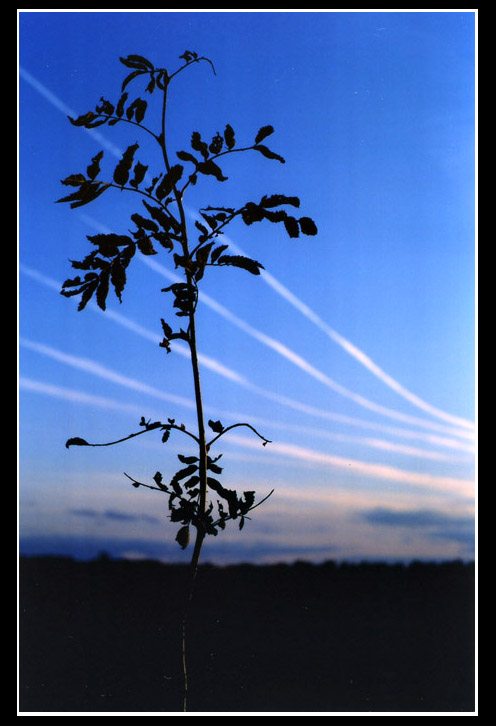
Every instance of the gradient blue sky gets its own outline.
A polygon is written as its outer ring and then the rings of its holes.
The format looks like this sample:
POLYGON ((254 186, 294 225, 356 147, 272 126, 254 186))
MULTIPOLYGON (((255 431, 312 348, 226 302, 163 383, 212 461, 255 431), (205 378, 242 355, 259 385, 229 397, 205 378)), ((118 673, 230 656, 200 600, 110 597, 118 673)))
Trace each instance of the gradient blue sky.
POLYGON ((204 557, 211 562, 353 559, 450 559, 474 554, 475 288, 475 12, 176 12, 20 11, 19 16, 19 471, 21 552, 93 556, 103 549, 113 555, 181 561, 188 557, 174 542, 175 527, 167 521, 167 499, 158 493, 131 487, 123 472, 148 482, 159 469, 166 478, 177 470, 176 452, 192 453, 177 435, 164 446, 153 433, 113 448, 63 448, 67 437, 80 436, 92 442, 108 441, 138 430, 140 417, 195 423, 189 361, 177 349, 168 356, 159 346, 161 316, 173 322, 169 300, 161 291, 175 269, 168 253, 133 260, 122 304, 110 296, 106 314, 91 306, 77 313, 77 301, 59 295, 60 284, 73 273, 69 259, 82 259, 90 250, 86 236, 104 230, 126 235, 140 199, 110 190, 95 202, 76 210, 54 202, 68 192, 59 180, 84 170, 93 156, 103 148, 102 179, 111 174, 124 148, 138 140, 140 159, 151 167, 160 160, 137 128, 124 124, 87 131, 72 126, 66 117, 91 111, 102 96, 116 103, 126 70, 118 58, 134 52, 174 71, 185 48, 213 59, 216 76, 205 62, 176 77, 170 92, 168 127, 172 152, 188 148, 192 130, 208 138, 231 123, 239 144, 250 144, 259 128, 270 123, 276 130, 266 143, 287 160, 284 165, 252 153, 231 155, 223 167, 227 183, 206 176, 185 198, 192 224, 196 210, 207 204, 237 206, 275 192, 301 198, 300 214, 314 218, 320 234, 291 240, 278 225, 230 225, 225 240, 265 265, 261 278, 236 269, 214 270, 204 278, 198 324, 206 414, 228 425, 240 419, 255 424, 273 443, 265 448, 245 428, 222 439, 225 486, 274 493, 240 532, 234 524, 221 537, 208 539, 204 557))

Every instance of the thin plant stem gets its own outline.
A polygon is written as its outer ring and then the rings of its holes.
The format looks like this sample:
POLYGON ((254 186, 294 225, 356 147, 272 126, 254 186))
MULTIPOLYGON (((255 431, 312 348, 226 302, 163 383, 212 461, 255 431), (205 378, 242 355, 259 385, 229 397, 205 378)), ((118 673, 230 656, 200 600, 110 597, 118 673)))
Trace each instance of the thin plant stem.
MULTIPOLYGON (((196 337, 196 326, 195 321, 196 303, 189 314, 188 340, 191 356, 198 430, 199 464, 198 470, 200 491, 195 543, 190 565, 190 576, 182 623, 182 650, 183 684, 184 693, 183 700, 183 710, 187 712, 188 681, 187 658, 186 646, 188 617, 193 596, 201 551, 205 535, 205 529, 203 521, 206 509, 207 495, 207 458, 208 452, 206 438, 201 387, 199 364, 196 337)), ((173 191, 180 219, 182 248, 185 257, 189 257, 187 226, 182 197, 175 183, 173 186, 173 191)), ((162 118, 162 130, 160 138, 160 144, 167 173, 171 170, 167 152, 166 137, 167 84, 166 82, 163 93, 162 118)), ((195 287, 191 275, 187 273, 188 286, 195 287)))

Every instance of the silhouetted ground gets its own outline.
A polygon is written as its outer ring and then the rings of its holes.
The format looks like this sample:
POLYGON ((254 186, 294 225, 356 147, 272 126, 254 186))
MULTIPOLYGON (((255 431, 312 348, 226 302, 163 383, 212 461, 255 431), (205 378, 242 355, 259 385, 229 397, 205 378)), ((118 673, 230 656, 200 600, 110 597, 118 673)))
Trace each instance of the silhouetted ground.
MULTIPOLYGON (((224 568, 205 566, 200 570, 189 631, 189 710, 193 712, 469 712, 474 710, 474 566, 455 562, 442 565, 415 563, 411 565, 283 565, 260 567, 247 565, 224 568)), ((132 562, 101 559, 84 563, 62 558, 20 558, 19 712, 180 712, 182 708, 182 676, 180 654, 180 618, 186 568, 150 562, 132 562)))

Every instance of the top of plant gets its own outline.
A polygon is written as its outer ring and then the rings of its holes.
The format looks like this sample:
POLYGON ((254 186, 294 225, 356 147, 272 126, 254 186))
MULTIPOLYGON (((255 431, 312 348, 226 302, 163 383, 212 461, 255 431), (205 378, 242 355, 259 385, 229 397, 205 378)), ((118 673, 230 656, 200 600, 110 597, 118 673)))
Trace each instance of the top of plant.
POLYGON ((94 295, 100 309, 105 309, 110 285, 120 302, 126 282, 126 270, 134 254, 153 255, 161 248, 172 254, 175 266, 182 269, 186 279, 186 285, 165 288, 174 293, 178 316, 187 315, 196 303, 196 286, 208 266, 235 266, 258 276, 263 265, 245 256, 227 254, 228 246, 219 239, 228 224, 238 217, 247 225, 263 221, 282 223, 291 238, 317 234, 316 224, 308 216, 296 217, 288 213, 284 207, 300 208, 299 197, 280 194, 264 195, 258 202, 250 201, 240 207, 209 206, 199 210, 199 219, 195 222, 197 241, 193 244, 189 243, 182 199, 188 187, 196 184, 201 176, 210 176, 221 182, 228 180, 220 165, 223 157, 236 152, 255 151, 267 159, 285 163, 284 158, 263 143, 275 131, 271 125, 262 126, 248 145, 239 146, 232 126, 227 123, 222 134, 218 132, 207 141, 196 129, 191 134, 190 149, 177 151, 175 155, 179 163, 172 163, 165 135, 165 117, 168 86, 175 76, 191 65, 205 61, 215 70, 209 59, 187 50, 179 57, 183 64, 171 74, 164 68, 157 68, 145 57, 135 54, 120 58, 121 63, 130 71, 122 81, 120 95, 115 104, 101 97, 94 110, 69 120, 75 126, 91 129, 106 124, 110 127, 122 122, 133 125, 153 137, 162 150, 163 171, 151 172, 148 165, 137 159, 139 142, 129 145, 110 175, 102 177, 101 164, 105 152, 99 151, 84 170, 69 176, 60 182, 73 190, 57 202, 68 202, 71 208, 78 208, 95 200, 111 188, 133 192, 140 196, 143 207, 130 217, 134 227, 129 234, 95 234, 87 237, 93 248, 82 261, 70 261, 73 268, 84 273, 64 282, 61 291, 66 297, 80 295, 79 310, 83 309, 94 295), (154 130, 145 125, 148 102, 142 95, 158 92, 162 94, 163 113, 161 130, 154 130), (145 94, 129 97, 130 83, 139 78, 146 80, 145 94))

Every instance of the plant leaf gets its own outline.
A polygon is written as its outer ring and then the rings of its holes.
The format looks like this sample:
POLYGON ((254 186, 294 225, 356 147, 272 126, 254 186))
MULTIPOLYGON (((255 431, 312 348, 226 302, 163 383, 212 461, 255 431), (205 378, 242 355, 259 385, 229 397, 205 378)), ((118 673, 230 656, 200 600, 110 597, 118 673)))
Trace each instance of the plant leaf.
POLYGON ((226 145, 228 149, 232 149, 235 145, 235 136, 234 131, 231 126, 227 124, 224 131, 224 138, 226 145))
POLYGON ((72 437, 74 438, 69 438, 66 442, 65 447, 68 448, 73 445, 78 446, 89 446, 88 442, 85 440, 79 437, 72 437))
POLYGON ((261 128, 260 128, 255 138, 255 144, 259 144, 263 139, 270 135, 274 132, 274 128, 270 125, 267 125, 261 128))
POLYGON ((158 199, 161 200, 169 194, 171 193, 174 187, 178 182, 181 179, 184 167, 178 164, 171 167, 169 172, 165 175, 156 189, 155 194, 158 199))
POLYGON ((125 235, 119 235, 112 233, 100 233, 95 235, 87 235, 87 239, 93 244, 99 247, 99 253, 105 257, 113 257, 118 254, 118 247, 132 244, 131 238, 125 235))
POLYGON ((130 181, 130 185, 136 189, 137 189, 139 185, 143 180, 145 176, 148 169, 148 165, 144 165, 138 161, 135 166, 133 170, 134 174, 134 178, 130 181))
POLYGON ((144 57, 140 55, 135 54, 131 54, 126 57, 126 61, 131 62, 138 64, 142 67, 146 67, 150 70, 154 70, 154 66, 149 60, 144 57))
POLYGON ((61 181, 62 185, 75 186, 80 187, 86 180, 85 176, 82 174, 74 174, 61 181))
POLYGON ((135 70, 129 74, 124 80, 121 87, 121 92, 125 91, 124 90, 131 81, 136 77, 140 75, 142 75, 147 71, 141 70, 135 70))
POLYGON ((211 262, 214 263, 216 262, 218 258, 222 253, 224 251, 228 248, 228 244, 223 244, 225 245, 221 245, 214 250, 213 251, 211 255, 211 262))
POLYGON ((176 154, 179 159, 183 161, 188 161, 192 163, 197 164, 197 160, 193 155, 188 152, 184 151, 180 151, 176 152, 176 154))
POLYGON ((106 307, 106 299, 109 291, 110 273, 110 265, 107 269, 103 270, 100 276, 98 285, 96 291, 96 301, 99 308, 105 311, 106 307))
POLYGON ((220 420, 216 421, 210 420, 208 422, 209 427, 216 433, 221 433, 225 430, 220 420))
POLYGON ((315 223, 311 218, 307 217, 303 217, 298 220, 302 234, 314 236, 318 233, 317 227, 315 223))
POLYGON ((224 176, 220 168, 216 163, 211 160, 207 160, 209 161, 199 162, 197 166, 197 171, 202 173, 206 175, 212 175, 216 177, 218 181, 224 181, 228 178, 224 176))
POLYGON ((180 454, 176 455, 180 461, 185 464, 192 464, 198 461, 198 457, 194 456, 187 456, 180 454))
POLYGON ((117 104, 115 112, 116 114, 119 118, 123 116, 124 110, 124 105, 128 97, 128 93, 126 92, 121 94, 121 96, 117 104))
POLYGON ((260 269, 264 269, 262 264, 248 257, 237 255, 223 255, 217 259, 217 265, 228 265, 237 267, 245 270, 254 275, 260 275, 260 269))
POLYGON ((283 220, 285 228, 290 238, 295 238, 299 237, 299 228, 297 220, 294 217, 288 216, 283 220))
POLYGON ((265 208, 270 208, 284 204, 288 204, 298 208, 300 205, 300 201, 298 197, 289 197, 284 195, 278 194, 274 194, 270 196, 264 196, 259 205, 265 208))
POLYGON ((190 539, 189 525, 183 525, 178 531, 175 539, 183 550, 186 549, 189 543, 190 539))
POLYGON ((131 215, 132 221, 139 227, 152 232, 158 232, 158 226, 155 222, 144 217, 137 213, 131 215))
POLYGON ((129 172, 133 163, 133 158, 136 151, 139 147, 138 143, 129 146, 124 153, 122 158, 119 162, 114 171, 114 175, 113 176, 114 182, 120 186, 124 186, 127 182, 129 178, 129 172))
POLYGON ((103 156, 104 151, 100 151, 99 153, 95 155, 92 159, 92 163, 88 166, 86 172, 88 176, 91 180, 94 180, 100 171, 100 163, 99 163, 103 156))
POLYGON ((208 158, 209 154, 208 147, 207 143, 202 141, 201 136, 199 132, 196 131, 192 133, 191 141, 191 145, 194 150, 201 153, 205 160, 208 158))
POLYGON ((74 119, 72 117, 68 116, 69 121, 76 126, 83 126, 87 127, 93 120, 97 118, 97 114, 91 111, 90 111, 85 114, 79 116, 78 118, 74 119))
POLYGON ((256 144, 253 148, 261 153, 264 157, 280 161, 281 163, 285 163, 285 159, 281 156, 272 151, 265 146, 260 144, 256 144))
POLYGON ((121 260, 119 256, 111 263, 110 276, 110 280, 114 288, 117 297, 121 303, 122 299, 121 295, 126 283, 127 278, 126 277, 125 265, 123 265, 121 260))

